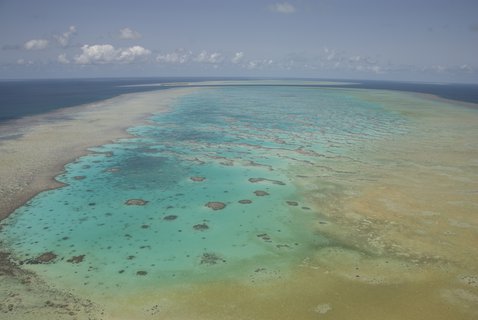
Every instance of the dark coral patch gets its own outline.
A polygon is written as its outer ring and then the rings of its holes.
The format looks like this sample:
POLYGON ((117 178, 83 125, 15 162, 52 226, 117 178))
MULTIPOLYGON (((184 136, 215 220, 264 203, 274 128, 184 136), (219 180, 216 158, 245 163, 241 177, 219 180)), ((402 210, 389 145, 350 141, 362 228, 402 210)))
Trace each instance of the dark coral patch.
POLYGON ((265 182, 269 182, 273 184, 280 185, 285 185, 285 183, 281 181, 277 180, 270 179, 264 178, 249 178, 248 181, 252 183, 257 183, 267 181, 265 182))
POLYGON ((67 262, 77 264, 77 263, 81 263, 84 259, 85 255, 83 254, 84 255, 74 256, 67 260, 67 262))
POLYGON ((258 190, 254 191, 254 194, 257 196, 268 196, 269 194, 268 192, 261 190, 258 190))
POLYGON ((86 178, 87 177, 83 175, 81 176, 74 176, 73 178, 76 180, 82 180, 86 178))
POLYGON ((298 202, 294 201, 286 201, 287 204, 291 206, 298 206, 298 202))
POLYGON ((221 202, 208 202, 205 206, 214 210, 221 210, 225 208, 226 206, 226 204, 221 202))
POLYGON ((130 206, 134 205, 138 206, 142 206, 146 205, 149 201, 148 201, 141 199, 130 199, 126 201, 125 204, 130 206))
POLYGON ((291 247, 287 244, 277 244, 276 247, 280 249, 283 248, 289 248, 291 247))
POLYGON ((176 215, 168 215, 164 217, 163 220, 170 221, 176 220, 178 216, 176 215))
POLYGON ((202 224, 197 224, 193 226, 193 229, 199 231, 204 231, 210 228, 209 227, 206 223, 200 223, 202 224))
POLYGON ((47 264, 53 262, 57 257, 58 256, 54 253, 50 251, 48 252, 46 252, 40 255, 35 258, 29 259, 25 261, 25 263, 30 264, 47 264))
POLYGON ((148 274, 147 273, 146 271, 138 271, 137 270, 136 275, 140 276, 144 276, 148 274))
POLYGON ((262 234, 258 234, 257 237, 258 237, 265 241, 270 242, 271 240, 270 236, 268 234, 264 233, 262 234))
POLYGON ((213 265, 218 263, 219 262, 225 262, 227 261, 221 258, 221 257, 214 253, 212 253, 204 252, 201 258, 200 264, 204 264, 213 265))
POLYGON ((252 201, 248 199, 245 199, 237 201, 241 204, 248 204, 252 203, 252 201))
POLYGON ((150 227, 149 225, 145 224, 144 223, 141 227, 141 228, 146 229, 150 227))

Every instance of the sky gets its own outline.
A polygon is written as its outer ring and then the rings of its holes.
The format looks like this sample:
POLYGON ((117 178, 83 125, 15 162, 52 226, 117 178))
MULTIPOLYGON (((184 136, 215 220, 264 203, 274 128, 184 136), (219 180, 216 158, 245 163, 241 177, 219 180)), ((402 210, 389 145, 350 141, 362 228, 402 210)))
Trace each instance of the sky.
POLYGON ((195 76, 204 77, 290 77, 336 79, 373 79, 430 82, 451 82, 478 83, 478 0, 205 0, 92 0, 0 0, 0 79, 32 78, 141 77, 195 76))

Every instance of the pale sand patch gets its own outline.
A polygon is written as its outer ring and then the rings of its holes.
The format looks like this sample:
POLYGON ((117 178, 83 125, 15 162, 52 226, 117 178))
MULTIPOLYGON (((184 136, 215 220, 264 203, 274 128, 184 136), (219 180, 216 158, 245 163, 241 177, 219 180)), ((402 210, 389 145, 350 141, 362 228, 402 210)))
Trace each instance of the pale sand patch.
POLYGON ((215 81, 188 82, 166 83, 141 84, 137 85, 127 85, 124 87, 152 87, 156 86, 160 87, 183 86, 203 87, 204 86, 245 86, 243 85, 252 86, 275 86, 273 85, 282 86, 290 85, 295 86, 328 86, 332 87, 335 86, 354 85, 359 83, 353 82, 329 81, 298 80, 227 80, 219 81, 215 80, 215 81))
POLYGON ((126 129, 135 125, 141 124, 149 115, 167 110, 168 106, 178 97, 196 90, 191 88, 177 88, 167 90, 145 93, 129 94, 96 103, 64 109, 44 115, 30 117, 0 126, 3 134, 8 133, 16 138, 0 140, 0 220, 6 218, 11 212, 41 191, 48 190, 62 185, 53 178, 63 171, 64 165, 73 161, 80 156, 88 153, 87 148, 104 144, 115 139, 128 136, 126 129))

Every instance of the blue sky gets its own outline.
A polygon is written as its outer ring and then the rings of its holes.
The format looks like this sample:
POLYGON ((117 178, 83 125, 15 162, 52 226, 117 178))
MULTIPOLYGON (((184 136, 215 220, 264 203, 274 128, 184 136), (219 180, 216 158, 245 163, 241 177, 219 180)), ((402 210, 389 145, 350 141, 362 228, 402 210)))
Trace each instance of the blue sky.
POLYGON ((298 77, 362 79, 378 79, 443 82, 478 82, 478 0, 295 0, 281 1, 269 0, 163 0, 159 1, 87 0, 82 1, 58 0, 0 0, 0 78, 51 78, 66 77, 222 76, 298 77))

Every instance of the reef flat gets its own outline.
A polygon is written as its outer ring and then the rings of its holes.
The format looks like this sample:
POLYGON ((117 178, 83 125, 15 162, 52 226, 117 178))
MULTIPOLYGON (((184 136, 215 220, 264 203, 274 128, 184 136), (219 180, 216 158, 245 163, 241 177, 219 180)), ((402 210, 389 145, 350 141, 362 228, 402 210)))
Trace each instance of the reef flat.
MULTIPOLYGON (((41 193, 2 223, 2 243, 12 252, 10 262, 21 264, 21 270, 34 274, 60 292, 92 301, 85 313, 100 319, 323 319, 471 319, 478 314, 478 268, 474 244, 478 239, 477 200, 478 176, 477 111, 444 101, 401 92, 337 88, 228 86, 201 88, 172 100, 167 111, 152 116, 147 123, 129 128, 129 136, 92 149, 92 153, 69 163, 57 178, 65 187, 41 193)), ((19 315, 19 294, 13 301, 9 316, 19 315)), ((140 103, 153 104, 159 96, 149 92, 151 99, 140 103)))

